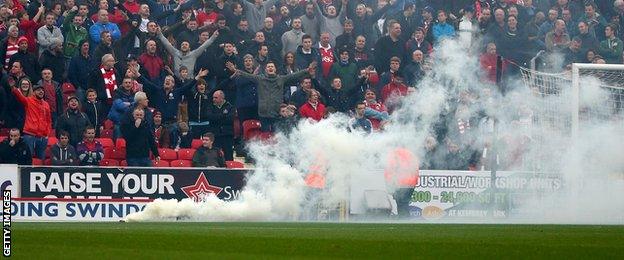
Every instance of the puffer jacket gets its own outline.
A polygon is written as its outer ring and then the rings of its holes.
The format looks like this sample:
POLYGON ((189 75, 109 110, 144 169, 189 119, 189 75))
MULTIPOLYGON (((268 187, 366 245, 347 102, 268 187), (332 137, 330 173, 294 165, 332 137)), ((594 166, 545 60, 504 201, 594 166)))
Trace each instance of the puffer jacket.
POLYGON ((124 102, 133 103, 134 101, 134 97, 133 93, 129 92, 129 93, 124 91, 120 88, 115 91, 113 103, 108 115, 108 118, 116 124, 120 124, 122 117, 126 111, 129 106, 125 106, 124 102))

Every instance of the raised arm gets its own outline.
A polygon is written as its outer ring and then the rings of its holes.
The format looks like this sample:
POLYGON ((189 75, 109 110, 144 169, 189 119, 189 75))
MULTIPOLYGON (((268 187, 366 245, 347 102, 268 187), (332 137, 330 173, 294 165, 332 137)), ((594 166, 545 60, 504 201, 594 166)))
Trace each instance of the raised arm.
POLYGON ((301 70, 295 73, 294 73, 287 75, 281 76, 281 81, 282 79, 284 83, 285 82, 293 80, 298 80, 304 76, 314 74, 312 71, 316 70, 317 66, 317 62, 315 61, 311 63, 306 70, 301 70))
POLYGON ((347 11, 348 0, 342 0, 341 4, 342 3, 339 14, 339 21, 342 22, 345 20, 347 11))
POLYGON ((231 71, 229 72, 233 72, 232 78, 239 76, 244 77, 255 80, 257 81, 261 79, 261 77, 257 75, 248 73, 241 70, 236 69, 236 65, 229 61, 225 63, 227 69, 231 71))
POLYGON ((324 16, 322 11, 320 7, 317 2, 318 1, 312 0, 314 1, 311 1, 315 7, 315 11, 318 18, 319 16, 319 21, 321 22, 325 22, 326 17, 324 16))
MULTIPOLYGON (((77 6, 75 6, 70 10, 69 10, 66 17, 64 18, 63 23, 63 30, 67 31, 70 30, 70 26, 73 21, 74 18, 77 14, 77 6)), ((39 15, 39 11, 37 14, 39 15)), ((34 18, 33 20, 35 20, 34 18)))
POLYGON ((200 69, 199 71, 193 80, 191 80, 180 87, 174 88, 173 93, 174 91, 174 95, 179 95, 186 92, 190 91, 193 86, 195 86, 197 81, 207 75, 209 71, 206 69, 200 69))
POLYGON ((163 86, 160 86, 153 83, 153 82, 143 75, 139 74, 137 81, 142 84, 147 91, 151 92, 155 92, 163 89, 163 86))
POLYGON ((179 51, 166 39, 162 33, 162 32, 159 31, 158 33, 158 37, 163 44, 165 49, 172 55, 177 55, 177 54, 179 51))
POLYGON ((277 0, 270 0, 263 2, 263 5, 266 11, 267 10, 271 8, 271 7, 275 5, 276 1, 277 0))
POLYGON ((16 98, 24 107, 28 106, 28 102, 27 99, 21 92, 18 88, 14 87, 12 87, 11 91, 12 93, 16 98))
MULTIPOLYGON (((387 5, 373 13, 370 19, 372 21, 376 21, 380 19, 393 5, 387 4, 387 5)), ((397 2, 393 3, 396 4, 396 3, 397 2)))
MULTIPOLYGON (((40 5, 37 12, 33 18, 32 17, 32 21, 33 21, 37 23, 41 22, 42 21, 39 21, 43 19, 43 15, 45 11, 45 7, 44 5, 40 5)), ((72 19, 73 21, 73 18, 72 19)))

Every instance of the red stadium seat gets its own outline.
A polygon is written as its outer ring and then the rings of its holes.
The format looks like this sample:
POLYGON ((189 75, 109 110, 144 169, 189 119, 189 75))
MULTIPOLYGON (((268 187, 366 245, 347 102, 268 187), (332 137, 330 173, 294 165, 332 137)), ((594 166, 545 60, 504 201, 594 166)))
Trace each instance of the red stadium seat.
POLYGON ((175 150, 167 148, 159 148, 158 151, 161 159, 169 161, 176 160, 178 159, 178 156, 175 150))
POLYGON ((8 136, 0 136, 0 142, 1 142, 8 138, 8 136))
POLYGON ((107 148, 112 148, 114 146, 113 143, 112 139, 108 138, 97 138, 96 140, 100 142, 105 150, 107 148))
POLYGON ((109 129, 105 129, 100 132, 100 137, 103 138, 108 138, 112 139, 113 137, 113 130, 109 129))
POLYGON ((49 132, 48 137, 56 137, 56 133, 55 129, 51 129, 50 134, 49 132))
POLYGON ((169 161, 163 160, 162 159, 158 161, 151 161, 153 162, 153 166, 156 167, 170 167, 170 165, 169 161))
POLYGON ((126 143, 125 139, 121 138, 117 138, 116 140, 115 147, 120 148, 124 148, 126 147, 126 143))
POLYGON ((201 139, 193 139, 192 142, 191 147, 192 149, 196 149, 202 146, 203 143, 201 139))
POLYGON ((110 147, 106 147, 108 148, 104 148, 104 159, 115 159, 113 158, 112 157, 112 153, 113 155, 112 148, 110 147))
POLYGON ((245 167, 244 163, 237 161, 225 161, 227 169, 228 168, 245 168, 245 167))
POLYGON ((48 146, 45 150, 45 158, 47 159, 52 157, 51 152, 51 148, 49 147, 48 146))
POLYGON ((108 119, 103 122, 103 126, 105 130, 112 130, 114 127, 114 123, 110 120, 108 119))
POLYGON ((261 125, 259 120, 245 120, 243 123, 243 138, 245 141, 253 139, 255 137, 261 133, 261 125))
POLYGON ((124 167, 129 165, 127 165, 127 161, 126 160, 124 160, 120 161, 120 164, 118 165, 123 166, 124 166, 124 167))
POLYGON ((0 136, 9 136, 10 128, 0 128, 0 136))
POLYGON ((105 148, 104 153, 104 158, 106 159, 110 159, 121 160, 125 159, 126 155, 126 153, 125 148, 108 147, 109 148, 105 148))
POLYGON ((36 158, 32 158, 32 165, 35 166, 40 166, 44 165, 44 164, 43 160, 36 158))
POLYGON ((192 167, 192 162, 189 160, 173 160, 175 161, 171 161, 170 165, 172 166, 170 167, 192 167))
POLYGON ((48 166, 51 165, 52 165, 52 163, 51 159, 45 159, 44 161, 44 165, 48 166))
POLYGON ((101 166, 119 166, 119 161, 114 159, 102 159, 99 164, 101 166))
POLYGON ((126 157, 126 150, 125 148, 121 148, 113 147, 112 151, 113 153, 111 156, 112 159, 120 160, 124 160, 126 157))
POLYGON ((195 152, 195 149, 179 149, 178 154, 178 159, 183 160, 192 160, 193 156, 195 152))

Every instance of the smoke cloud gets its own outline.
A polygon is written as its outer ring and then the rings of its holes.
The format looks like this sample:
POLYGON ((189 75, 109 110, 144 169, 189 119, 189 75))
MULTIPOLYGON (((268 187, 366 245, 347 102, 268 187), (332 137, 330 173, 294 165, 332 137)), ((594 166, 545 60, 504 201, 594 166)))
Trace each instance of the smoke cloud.
MULTIPOLYGON (((128 215, 126 221, 190 220, 199 221, 285 221, 312 220, 320 207, 332 208, 349 199, 349 191, 353 179, 362 174, 376 170, 381 174, 388 165, 388 155, 397 148, 404 148, 418 156, 422 168, 432 165, 448 167, 448 153, 444 152, 454 145, 472 154, 474 165, 486 170, 491 167, 481 154, 498 142, 499 169, 532 171, 559 174, 563 180, 564 188, 553 194, 539 194, 530 206, 536 215, 497 221, 531 223, 624 223, 624 127, 621 117, 615 116, 581 124, 578 139, 570 140, 570 94, 568 88, 539 95, 540 90, 519 80, 509 80, 505 96, 493 84, 484 82, 477 56, 472 55, 455 41, 447 40, 440 45, 432 60, 432 68, 420 82, 413 93, 403 99, 402 106, 392 114, 391 122, 384 131, 369 135, 347 129, 348 116, 336 114, 317 123, 302 121, 288 136, 277 134, 274 141, 269 143, 256 142, 249 144, 249 151, 256 161, 255 172, 247 177, 247 184, 237 201, 222 201, 213 196, 199 202, 188 200, 157 200, 147 206, 144 211, 128 215), (317 173, 325 176, 325 189, 310 189, 305 181, 309 173, 317 173), (461 120, 470 121, 470 127, 462 131, 459 127, 461 120), (498 139, 493 138, 493 121, 497 121, 498 139), (437 153, 427 144, 437 140, 437 153)), ((583 78, 580 106, 600 108, 609 97, 596 78, 583 78)), ((394 187, 388 187, 388 193, 392 195, 394 187)), ((481 221, 491 223, 488 218, 481 221)))

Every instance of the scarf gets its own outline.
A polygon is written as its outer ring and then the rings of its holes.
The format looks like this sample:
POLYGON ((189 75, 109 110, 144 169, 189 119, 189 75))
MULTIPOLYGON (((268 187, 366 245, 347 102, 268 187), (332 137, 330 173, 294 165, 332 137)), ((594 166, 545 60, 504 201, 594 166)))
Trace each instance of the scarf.
POLYGON ((118 86, 117 87, 115 72, 113 68, 107 70, 102 66, 101 65, 100 70, 104 81, 104 85, 106 93, 108 99, 112 99, 112 93, 116 90, 118 86))
POLYGON ((8 38, 6 44, 5 61, 5 70, 8 70, 9 68, 9 62, 12 56, 17 53, 19 49, 19 44, 18 46, 17 40, 13 41, 9 39, 8 38))

